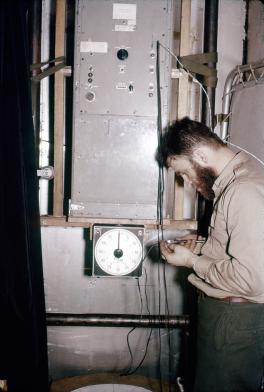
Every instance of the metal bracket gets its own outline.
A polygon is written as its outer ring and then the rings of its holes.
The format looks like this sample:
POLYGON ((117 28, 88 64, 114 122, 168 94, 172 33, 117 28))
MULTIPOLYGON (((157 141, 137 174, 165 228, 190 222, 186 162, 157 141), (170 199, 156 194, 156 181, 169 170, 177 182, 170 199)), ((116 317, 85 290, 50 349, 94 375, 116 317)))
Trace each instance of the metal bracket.
POLYGON ((43 178, 41 179, 45 179, 50 180, 54 178, 54 168, 51 166, 46 166, 37 170, 37 176, 43 178))
POLYGON ((57 72, 61 70, 63 70, 64 77, 65 76, 71 76, 72 72, 71 67, 66 65, 65 62, 65 56, 61 56, 54 59, 43 62, 37 64, 33 64, 30 66, 30 70, 41 69, 43 66, 48 65, 51 63, 55 63, 56 65, 47 68, 40 73, 36 75, 31 78, 32 81, 37 83, 39 82, 46 77, 52 75, 57 72))
POLYGON ((217 81, 217 71, 215 68, 211 68, 210 66, 204 64, 217 63, 217 52, 210 52, 208 53, 196 54, 184 56, 179 57, 180 62, 183 64, 184 68, 188 69, 188 71, 198 74, 204 77, 203 84, 208 87, 216 87, 217 81))
POLYGON ((221 124, 225 122, 228 123, 229 121, 230 115, 231 117, 231 113, 229 114, 219 113, 215 115, 216 124, 221 124))

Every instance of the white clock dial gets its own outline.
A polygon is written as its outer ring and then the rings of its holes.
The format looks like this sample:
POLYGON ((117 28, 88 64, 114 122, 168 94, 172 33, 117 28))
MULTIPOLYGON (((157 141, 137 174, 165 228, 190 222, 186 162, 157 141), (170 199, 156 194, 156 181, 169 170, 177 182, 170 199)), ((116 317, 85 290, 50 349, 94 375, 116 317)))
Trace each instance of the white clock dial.
POLYGON ((95 258, 97 263, 102 270, 108 274, 118 276, 127 275, 136 269, 142 261, 142 246, 140 241, 135 234, 128 230, 123 228, 116 228, 107 231, 100 236, 95 246, 95 258))

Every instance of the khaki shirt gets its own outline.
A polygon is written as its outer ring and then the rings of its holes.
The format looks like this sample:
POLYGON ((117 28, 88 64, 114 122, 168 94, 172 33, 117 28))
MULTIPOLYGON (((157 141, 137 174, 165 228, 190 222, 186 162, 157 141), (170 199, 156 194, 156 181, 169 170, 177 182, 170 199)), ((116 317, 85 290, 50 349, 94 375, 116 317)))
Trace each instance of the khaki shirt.
POLYGON ((239 152, 227 165, 216 180, 213 187, 215 194, 214 204, 209 231, 208 239, 202 248, 201 255, 198 259, 194 268, 195 273, 189 275, 188 279, 191 283, 209 296, 217 298, 223 298, 231 296, 243 297, 253 302, 264 303, 264 168, 260 163, 243 152, 239 152))

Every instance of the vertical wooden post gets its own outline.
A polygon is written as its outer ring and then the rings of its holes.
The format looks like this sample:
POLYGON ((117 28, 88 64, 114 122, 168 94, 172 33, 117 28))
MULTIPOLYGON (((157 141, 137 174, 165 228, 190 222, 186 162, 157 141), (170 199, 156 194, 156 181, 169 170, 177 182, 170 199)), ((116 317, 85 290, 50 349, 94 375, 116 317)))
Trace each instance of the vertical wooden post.
MULTIPOLYGON (((64 77, 63 72, 55 72, 54 81, 54 91, 55 89, 54 98, 54 181, 53 204, 53 216, 63 216, 63 200, 64 156, 63 146, 64 142, 64 117, 65 119, 64 110, 64 77)), ((56 18, 55 41, 55 57, 64 56, 65 54, 65 35, 66 13, 66 0, 56 0, 56 18)))
MULTIPOLYGON (((188 55, 190 51, 190 34, 191 12, 191 0, 182 0, 181 19, 181 25, 180 48, 180 56, 188 55)), ((191 85, 189 80, 188 75, 183 74, 179 79, 179 88, 178 109, 178 113, 177 118, 181 118, 189 114, 190 102, 190 91, 191 85)), ((175 185, 174 216, 172 217, 176 220, 183 220, 184 196, 184 191, 183 182, 180 180, 175 180, 175 185)))

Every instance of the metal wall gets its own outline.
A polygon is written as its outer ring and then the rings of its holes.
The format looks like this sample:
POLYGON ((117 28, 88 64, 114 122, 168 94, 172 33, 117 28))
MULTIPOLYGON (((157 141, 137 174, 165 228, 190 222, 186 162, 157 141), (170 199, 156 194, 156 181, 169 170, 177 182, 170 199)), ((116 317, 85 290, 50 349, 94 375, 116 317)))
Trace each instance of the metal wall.
MULTIPOLYGON (((89 233, 79 228, 51 228, 43 228, 42 232, 44 267, 46 300, 47 312, 118 314, 166 314, 166 292, 169 305, 169 311, 170 315, 183 314, 185 309, 182 300, 182 295, 188 288, 184 272, 167 265, 165 273, 166 279, 166 290, 164 284, 164 265, 160 263, 157 253, 157 247, 153 248, 143 265, 143 275, 138 279, 132 278, 97 278, 90 276, 91 261, 89 243, 89 233)), ((56 379, 62 377, 103 371, 116 372, 122 372, 129 367, 131 359, 127 343, 127 335, 131 328, 87 327, 48 327, 48 339, 50 370, 51 376, 56 379)), ((157 378, 159 361, 161 359, 162 377, 169 379, 169 358, 171 362, 173 374, 176 375, 180 357, 180 329, 165 330, 137 328, 130 336, 130 344, 134 359, 132 368, 136 367, 144 355, 150 331, 151 335, 146 358, 138 373, 157 378), (168 340, 170 336, 170 348, 168 340)), ((156 231, 146 231, 146 237, 144 253, 148 251, 150 246, 157 242, 156 231)), ((171 237, 172 232, 165 233, 165 237, 171 237)), ((172 233, 178 235, 186 233, 177 231, 172 233)))
MULTIPOLYGON (((264 161, 264 139, 263 122, 264 116, 263 111, 264 89, 264 81, 263 77, 264 67, 255 69, 253 64, 252 68, 252 72, 247 72, 246 76, 241 76, 240 81, 236 86, 232 88, 232 98, 230 110, 230 118, 228 131, 230 136, 229 140, 239 147, 230 146, 237 151, 241 148, 245 149, 256 156, 260 160, 264 161)), ((248 15, 247 48, 246 52, 247 56, 246 62, 249 64, 253 63, 264 63, 263 60, 264 49, 263 40, 264 4, 258 0, 253 0, 249 2, 248 15)))
POLYGON ((231 113, 231 118, 228 131, 230 136, 229 141, 239 147, 230 146, 238 150, 241 148, 246 150, 264 162, 264 130, 262 125, 264 120, 264 114, 262 104, 264 101, 264 80, 259 79, 257 83, 253 80, 253 81, 241 84, 235 88, 235 90, 232 96, 231 113))

